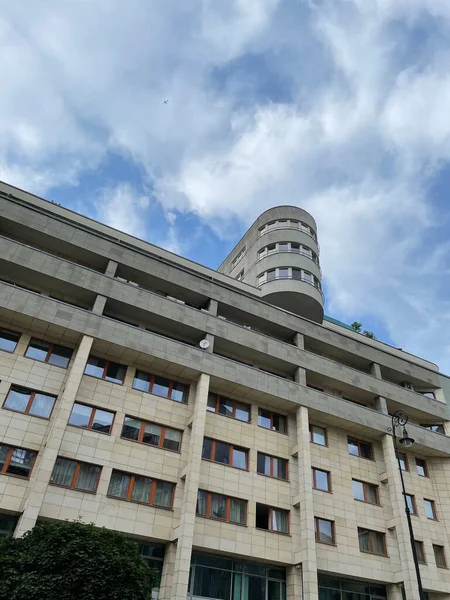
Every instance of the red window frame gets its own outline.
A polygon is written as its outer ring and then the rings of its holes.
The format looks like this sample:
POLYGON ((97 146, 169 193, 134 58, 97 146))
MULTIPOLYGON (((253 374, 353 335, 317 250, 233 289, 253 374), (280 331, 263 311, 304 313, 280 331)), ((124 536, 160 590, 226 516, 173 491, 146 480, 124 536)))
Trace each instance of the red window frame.
POLYGON ((211 453, 211 458, 207 458, 203 457, 203 448, 202 451, 202 459, 211 462, 213 462, 238 469, 242 471, 248 471, 249 454, 249 450, 246 448, 211 438, 205 437, 204 439, 210 440, 212 442, 211 453), (230 464, 220 462, 215 460, 216 444, 217 442, 228 446, 230 450, 230 464), (244 452, 246 457, 246 466, 244 469, 240 467, 236 466, 232 464, 233 460, 233 453, 234 449, 244 452))
MULTIPOLYGON (((51 343, 44 340, 40 340, 37 338, 31 338, 27 346, 24 356, 25 358, 29 358, 32 360, 38 360, 38 362, 48 363, 49 359, 53 352, 54 347, 57 346, 57 347, 72 351, 72 355, 69 359, 69 363, 72 358, 73 354, 73 349, 63 346, 59 344, 51 343), (26 356, 29 349, 33 341, 40 343, 47 344, 49 345, 49 349, 45 358, 43 361, 39 361, 39 360, 32 357, 26 356)), ((69 367, 63 367, 59 365, 51 365, 66 369, 69 367)))
POLYGON ((238 401, 237 400, 220 395, 221 394, 210 393, 210 395, 216 396, 216 404, 214 412, 210 410, 207 412, 213 412, 222 416, 235 419, 243 423, 251 423, 251 405, 244 402, 238 401), (244 421, 240 419, 236 419, 236 408, 237 402, 248 407, 248 411, 249 417, 248 421, 244 421), (219 412, 220 397, 225 400, 229 400, 232 404, 232 415, 227 415, 219 412))
POLYGON ((328 444, 327 429, 321 426, 310 423, 309 426, 309 442, 322 447, 328 447, 328 444), (313 436, 313 428, 315 427, 321 429, 324 431, 325 445, 319 444, 320 443, 314 441, 313 436))
POLYGON ((161 375, 157 375, 137 369, 136 370, 133 379, 132 389, 146 393, 148 393, 164 398, 172 400, 180 404, 187 404, 187 401, 189 393, 189 385, 179 381, 173 380, 167 377, 161 375), (167 396, 163 396, 159 394, 153 393, 153 389, 156 377, 160 377, 169 381, 169 387, 167 396), (151 376, 149 384, 149 390, 145 391, 135 387, 134 382, 137 373, 143 373, 151 376), (174 400, 171 397, 173 389, 174 384, 177 384, 185 386, 185 397, 182 401, 174 400))
MULTIPOLYGON (((424 498, 424 503, 427 502, 429 502, 430 503, 433 515, 433 517, 432 518, 427 515, 426 515, 427 519, 437 521, 437 515, 435 501, 431 499, 427 498, 424 498)), ((425 513, 426 514, 426 510, 425 513)))
POLYGON ((123 380, 119 382, 110 382, 115 383, 119 385, 124 385, 127 369, 127 365, 124 365, 115 361, 109 360, 102 357, 93 355, 89 355, 88 359, 86 363, 84 372, 83 374, 90 377, 94 377, 96 379, 105 380, 108 368, 109 368, 110 364, 118 365, 119 366, 124 367, 125 371, 123 380), (101 378, 88 373, 86 373, 86 369, 89 364, 89 359, 93 359, 105 361, 105 365, 103 371, 101 378))
POLYGON ((27 414, 30 416, 50 421, 54 407, 56 402, 57 396, 49 393, 31 389, 26 387, 17 385, 15 386, 31 392, 30 397, 24 412, 22 411, 7 407, 6 404, 9 395, 15 384, 12 384, 9 389, 2 406, 3 409, 7 410, 21 414, 27 414), (52 408, 48 417, 38 415, 30 414, 29 412, 32 406, 36 394, 42 394, 49 397, 53 398, 54 400, 52 408))
POLYGON ((260 412, 262 410, 270 413, 270 428, 265 427, 258 422, 258 426, 269 431, 272 431, 276 433, 280 433, 288 436, 288 420, 287 416, 264 408, 258 407, 258 420, 259 422, 260 412), (273 428, 274 415, 285 420, 285 431, 280 431, 273 428))
POLYGON ((67 489, 73 489, 85 493, 96 494, 98 487, 102 470, 102 466, 100 465, 85 462, 67 458, 62 456, 56 457, 65 461, 75 463, 76 465, 73 477, 70 485, 65 485, 54 483, 50 480, 49 483, 50 485, 67 489), (76 485, 80 470, 80 466, 83 464, 90 466, 98 467, 100 468, 97 479, 96 485, 94 490, 87 490, 83 488, 77 488, 76 485))
POLYGON ((227 522, 239 525, 245 526, 247 525, 248 511, 248 501, 240 498, 233 497, 227 496, 223 494, 213 492, 209 492, 202 489, 197 490, 206 494, 207 495, 206 506, 206 515, 198 514, 196 511, 196 516, 206 518, 223 522, 227 522), (219 496, 226 499, 226 511, 225 518, 218 518, 220 517, 211 516, 211 505, 212 495, 219 496), (244 523, 234 521, 230 520, 231 510, 231 500, 237 500, 245 503, 245 519, 244 523))
POLYGON ((311 466, 312 473, 312 477, 313 489, 315 489, 319 491, 331 493, 332 491, 331 479, 331 475, 330 471, 316 467, 311 466), (317 487, 317 481, 316 472, 319 471, 327 474, 327 479, 328 489, 325 490, 321 488, 317 487))
POLYGON ((261 455, 265 457, 270 457, 270 474, 262 473, 257 470, 257 474, 277 479, 283 481, 289 481, 289 461, 286 459, 267 454, 262 452, 257 452, 257 456, 261 455), (284 462, 286 467, 286 478, 278 477, 273 475, 274 469, 273 463, 274 459, 284 462))
POLYGON ((288 510, 275 507, 261 503, 256 503, 269 508, 269 519, 268 523, 269 529, 257 528, 258 530, 267 531, 278 534, 283 535, 290 535, 290 511, 288 510), (287 532, 279 531, 274 529, 273 524, 273 515, 274 511, 282 512, 287 514, 287 532))
POLYGON ((107 435, 111 435, 115 420, 116 412, 100 407, 98 407, 84 403, 75 401, 72 407, 72 410, 69 416, 68 425, 81 429, 89 430, 94 431, 101 434, 107 435), (108 433, 97 430, 92 428, 92 424, 95 418, 95 414, 97 410, 109 413, 114 416, 111 425, 111 431, 108 433), (70 417, 72 414, 75 404, 87 407, 92 409, 88 424, 87 426, 77 425, 70 423, 70 417))
POLYGON ((122 427, 121 438, 130 441, 137 443, 141 443, 148 446, 161 448, 161 449, 179 453, 181 452, 181 448, 183 435, 183 430, 171 427, 168 427, 162 424, 151 421, 142 420, 142 419, 134 417, 130 415, 125 415, 125 418, 130 418, 135 420, 141 422, 140 430, 137 441, 126 437, 122 436, 123 428, 125 425, 125 419, 122 427), (161 430, 160 441, 158 445, 149 443, 143 441, 145 430, 145 426, 146 424, 156 425, 162 428, 161 430), (179 450, 173 450, 169 448, 165 448, 163 445, 165 437, 166 430, 178 431, 181 435, 179 443, 179 450))
POLYGON ((127 494, 125 498, 120 496, 115 496, 108 493, 107 496, 111 498, 118 499, 140 504, 153 506, 166 509, 172 509, 174 500, 176 485, 175 483, 146 476, 133 474, 115 469, 113 469, 113 472, 120 473, 130 477, 130 480, 128 486, 127 494), (151 489, 149 498, 149 502, 145 502, 137 500, 133 500, 131 497, 136 477, 147 477, 152 479, 151 489), (154 499, 156 492, 156 487, 158 482, 172 484, 172 494, 170 506, 159 505, 154 503, 154 499))
POLYGON ((363 487, 364 500, 360 500, 357 498, 353 498, 356 500, 362 502, 368 503, 374 505, 380 505, 379 488, 380 487, 376 484, 371 483, 363 481, 358 479, 352 478, 352 482, 355 481, 361 483, 363 487), (368 498, 367 493, 367 487, 369 486, 375 488, 377 501, 374 503, 367 499, 368 498))
MULTIPOLYGON (((348 437, 348 445, 350 442, 357 443, 354 445, 357 445, 358 449, 358 453, 357 457, 362 458, 366 460, 370 460, 374 461, 374 450, 372 442, 368 442, 364 440, 360 440, 360 439, 349 436, 348 437), (364 444, 370 446, 371 452, 371 457, 369 458, 362 455, 361 450, 361 444, 364 444)), ((349 452, 349 453, 352 457, 357 455, 354 455, 349 452)))
POLYGON ((327 519, 320 517, 314 517, 314 521, 315 525, 314 529, 315 531, 315 541, 321 543, 329 545, 335 545, 335 522, 329 519, 327 519), (332 541, 328 542, 329 541, 324 541, 320 539, 320 534, 319 521, 323 521, 329 523, 331 523, 332 533, 332 541))
POLYGON ((0 443, 0 446, 7 447, 10 449, 8 453, 2 468, 1 467, 0 473, 14 477, 17 477, 23 479, 29 479, 29 478, 34 467, 35 462, 39 451, 31 450, 26 448, 15 446, 11 446, 8 444, 0 443), (33 452, 35 455, 30 469, 27 477, 7 472, 7 470, 10 464, 12 456, 15 450, 24 450, 28 452, 33 452))
POLYGON ((360 548, 360 552, 371 554, 378 556, 387 556, 386 536, 384 533, 376 531, 361 527, 358 527, 358 537, 360 532, 368 532, 369 536, 369 542, 370 550, 363 550, 360 548), (380 554, 374 551, 374 546, 373 539, 374 535, 382 536, 383 546, 383 554, 380 554))

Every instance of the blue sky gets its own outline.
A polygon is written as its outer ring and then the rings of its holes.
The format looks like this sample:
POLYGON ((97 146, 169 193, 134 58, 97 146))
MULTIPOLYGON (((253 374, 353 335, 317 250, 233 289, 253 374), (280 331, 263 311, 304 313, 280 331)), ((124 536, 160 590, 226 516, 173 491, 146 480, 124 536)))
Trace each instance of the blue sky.
POLYGON ((450 210, 447 196, 450 180, 450 3, 446 0, 134 0, 125 4, 120 0, 25 0, 3 3, 0 16, 1 74, 0 115, 0 178, 215 269, 258 214, 276 204, 296 204, 311 212, 318 222, 327 313, 346 322, 361 321, 381 339, 437 362, 443 370, 450 373, 450 280, 450 210))

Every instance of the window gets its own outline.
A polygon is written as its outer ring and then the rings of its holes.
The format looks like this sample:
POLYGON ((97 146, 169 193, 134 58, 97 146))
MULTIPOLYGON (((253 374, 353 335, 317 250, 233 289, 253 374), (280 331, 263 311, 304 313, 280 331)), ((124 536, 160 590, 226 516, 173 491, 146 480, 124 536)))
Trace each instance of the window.
POLYGON ((100 358, 90 356, 87 362, 84 373, 91 376, 111 382, 116 383, 123 384, 126 371, 126 366, 100 358))
POLYGON ((258 413, 258 425, 264 428, 268 429, 282 433, 287 433, 287 421, 286 417, 270 411, 263 409, 259 408, 258 413))
POLYGON ((10 410, 44 418, 49 419, 56 399, 55 396, 15 385, 12 385, 4 402, 3 407, 10 410))
POLYGON ((426 391, 414 390, 418 393, 430 399, 436 399, 435 393, 432 391, 426 391))
POLYGON ((275 508, 262 504, 256 503, 256 528, 279 533, 289 533, 289 511, 275 508))
POLYGON ((139 390, 179 402, 187 402, 188 385, 181 383, 138 370, 136 370, 132 388, 139 390))
POLYGON ((129 416, 125 416, 121 436, 123 438, 179 452, 181 445, 182 431, 154 423, 145 421, 129 416))
POLYGON ((424 549, 424 545, 422 541, 419 541, 415 540, 415 548, 418 562, 422 564, 426 564, 424 549))
POLYGON ((358 528, 358 534, 360 551, 383 556, 386 556, 385 534, 375 531, 370 530, 363 528, 358 528))
POLYGON ((309 426, 310 438, 310 442, 323 446, 327 446, 326 429, 321 427, 310 424, 309 426))
POLYGON ((52 484, 80 491, 96 493, 97 488, 102 467, 78 461, 57 457, 50 480, 52 484))
POLYGON ((224 464, 245 470, 248 469, 248 450, 244 448, 208 438, 204 438, 203 442, 202 457, 204 459, 224 464))
POLYGON ((20 338, 20 334, 4 329, 0 329, 0 350, 6 351, 11 353, 15 351, 18 342, 20 338))
POLYGON ((415 499, 414 495, 409 494, 405 494, 405 500, 411 515, 417 515, 417 511, 416 506, 415 499))
POLYGON ((409 471, 408 461, 407 458, 406 454, 398 452, 397 453, 397 457, 400 468, 403 471, 409 471))
POLYGON ((348 438, 348 450, 350 454, 356 456, 367 459, 373 460, 373 451, 372 444, 368 442, 363 441, 353 438, 348 438))
POLYGON ((143 503, 161 507, 171 508, 173 503, 173 497, 175 488, 175 484, 143 476, 131 474, 124 472, 113 470, 108 489, 108 496, 124 500, 143 503))
POLYGON ((373 504, 379 504, 378 486, 374 484, 369 483, 353 479, 352 482, 353 498, 357 500, 373 504))
POLYGON ((32 338, 25 353, 26 357, 60 367, 67 368, 71 358, 73 351, 72 349, 42 341, 32 338))
POLYGON ((421 428, 422 427, 430 431, 442 434, 446 435, 445 434, 444 424, 421 424, 421 428))
POLYGON ((321 470, 312 466, 312 485, 314 489, 331 492, 330 473, 327 471, 321 470))
POLYGON ((8 446, 0 443, 0 473, 14 475, 25 478, 29 478, 37 453, 37 452, 20 448, 8 446))
POLYGON ((320 600, 386 600, 387 596, 386 585, 374 584, 373 581, 350 580, 342 579, 332 576, 318 574, 319 596, 320 600))
POLYGON ((317 542, 329 544, 335 544, 334 522, 323 518, 316 517, 314 518, 315 532, 315 538, 317 542))
POLYGON ((68 422, 71 425, 78 427, 92 430, 103 433, 110 434, 112 429, 115 413, 106 410, 75 402, 68 422))
POLYGON ((235 279, 238 281, 242 281, 244 277, 244 269, 242 269, 238 274, 235 279))
POLYGON ((419 476, 424 477, 428 477, 428 471, 426 461, 423 459, 416 458, 416 462, 417 472, 419 476))
POLYGON ((427 499, 424 498, 424 504, 426 517, 431 520, 437 520, 435 505, 435 501, 427 499))
POLYGON ((238 253, 234 259, 232 261, 231 266, 232 270, 245 255, 246 251, 246 247, 244 246, 238 253))
POLYGON ((11 516, 7 514, 0 513, 0 539, 3 537, 8 537, 13 535, 18 519, 18 517, 11 516))
POLYGON ((447 568, 444 546, 440 545, 433 544, 433 549, 435 558, 436 566, 440 568, 447 568))
POLYGON ((257 455, 257 473, 280 479, 284 480, 288 480, 288 460, 275 457, 258 452, 257 455))
POLYGON ((213 412, 227 416, 241 421, 248 422, 250 421, 250 405, 209 392, 207 404, 207 411, 213 412))
POLYGON ((199 516, 241 524, 246 524, 247 514, 247 501, 229 497, 222 495, 199 490, 197 499, 196 514, 199 516))
POLYGON ((165 549, 164 545, 154 544, 148 544, 139 544, 139 550, 141 558, 156 572, 157 578, 154 589, 156 591, 160 586, 161 581, 165 549))

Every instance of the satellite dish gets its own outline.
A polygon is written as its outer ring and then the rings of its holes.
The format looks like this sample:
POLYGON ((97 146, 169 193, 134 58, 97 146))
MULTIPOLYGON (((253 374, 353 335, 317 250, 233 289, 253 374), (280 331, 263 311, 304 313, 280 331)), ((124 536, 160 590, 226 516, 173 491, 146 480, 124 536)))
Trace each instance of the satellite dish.
POLYGON ((210 346, 210 342, 206 339, 202 339, 199 343, 200 348, 205 349, 205 350, 210 346))

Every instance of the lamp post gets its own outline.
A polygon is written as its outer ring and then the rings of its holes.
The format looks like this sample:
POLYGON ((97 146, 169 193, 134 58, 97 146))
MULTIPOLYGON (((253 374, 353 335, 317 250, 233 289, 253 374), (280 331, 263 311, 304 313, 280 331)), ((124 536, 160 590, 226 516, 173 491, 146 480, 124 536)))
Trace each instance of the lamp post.
POLYGON ((422 584, 413 530, 411 519, 410 510, 407 501, 405 488, 402 469, 398 451, 396 432, 396 427, 403 427, 402 436, 398 441, 404 448, 408 448, 412 446, 415 440, 409 437, 405 426, 407 423, 409 418, 407 413, 402 410, 397 410, 392 416, 392 430, 395 450, 400 474, 406 514, 408 524, 411 546, 416 574, 420 600, 425 600, 422 584))

